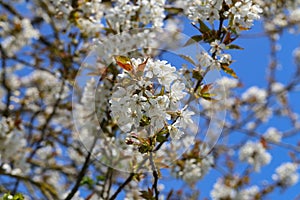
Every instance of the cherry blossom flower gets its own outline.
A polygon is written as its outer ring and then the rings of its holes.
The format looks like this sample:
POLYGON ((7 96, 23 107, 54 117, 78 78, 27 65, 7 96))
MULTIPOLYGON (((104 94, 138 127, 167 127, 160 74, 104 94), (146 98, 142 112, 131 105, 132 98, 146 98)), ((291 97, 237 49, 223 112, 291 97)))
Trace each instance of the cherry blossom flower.
POLYGON ((253 165, 255 171, 260 171, 261 167, 270 163, 271 159, 271 156, 266 150, 260 142, 256 142, 248 141, 240 150, 239 155, 239 159, 244 162, 246 162, 251 165, 253 165))
POLYGON ((299 179, 299 173, 297 173, 298 167, 298 165, 294 163, 288 162, 280 165, 276 170, 276 174, 275 174, 272 176, 274 180, 278 182, 282 187, 288 187, 293 185, 297 183, 299 179))

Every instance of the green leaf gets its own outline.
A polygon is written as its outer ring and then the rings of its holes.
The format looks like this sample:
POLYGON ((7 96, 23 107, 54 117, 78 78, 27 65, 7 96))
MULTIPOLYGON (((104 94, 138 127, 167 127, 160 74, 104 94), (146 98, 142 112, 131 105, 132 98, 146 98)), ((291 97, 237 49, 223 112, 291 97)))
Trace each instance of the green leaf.
POLYGON ((9 193, 5 193, 2 198, 2 200, 24 200, 25 199, 23 195, 19 193, 15 194, 16 195, 12 195, 9 193))
POLYGON ((210 98, 214 96, 216 96, 216 94, 208 93, 203 93, 202 92, 201 97, 206 98, 210 98))
POLYGON ((149 125, 151 122, 151 118, 146 116, 147 115, 143 115, 139 123, 141 127, 142 126, 143 127, 149 125))
POLYGON ((93 186, 94 182, 90 177, 85 176, 85 178, 84 176, 80 183, 82 185, 86 185, 91 188, 93 186))
POLYGON ((196 36, 192 36, 185 44, 184 47, 188 46, 195 43, 200 42, 202 39, 203 41, 203 36, 201 35, 194 35, 196 36))
POLYGON ((226 49, 233 49, 244 50, 244 48, 234 44, 230 44, 232 45, 228 45, 227 44, 226 49))
POLYGON ((147 152, 151 151, 151 149, 149 145, 147 144, 142 144, 138 147, 138 151, 143 154, 143 153, 147 153, 147 152))
POLYGON ((200 25, 200 29, 201 33, 205 33, 211 30, 209 28, 202 20, 199 19, 198 21, 200 25))
POLYGON ((25 199, 23 195, 19 193, 16 194, 16 196, 15 194, 13 199, 16 200, 24 200, 25 199))
POLYGON ((162 142, 167 141, 167 138, 163 135, 158 134, 156 139, 158 142, 162 142))
POLYGON ((232 69, 226 64, 221 64, 221 67, 224 72, 230 75, 235 78, 238 78, 236 74, 233 69, 232 69))
POLYGON ((200 71, 198 70, 193 70, 192 75, 192 77, 196 79, 197 80, 203 80, 203 77, 200 71))
POLYGON ((213 98, 211 97, 201 97, 206 100, 208 101, 215 102, 217 101, 213 98))
POLYGON ((152 150, 154 146, 156 141, 154 140, 157 138, 153 137, 148 137, 150 138, 138 138, 138 139, 140 143, 138 149, 139 152, 142 153, 146 153, 152 151, 152 150))
POLYGON ((193 59, 189 56, 187 55, 179 54, 180 57, 187 61, 195 66, 196 66, 196 64, 193 59))
POLYGON ((100 175, 96 177, 97 181, 105 181, 106 177, 104 175, 100 175))

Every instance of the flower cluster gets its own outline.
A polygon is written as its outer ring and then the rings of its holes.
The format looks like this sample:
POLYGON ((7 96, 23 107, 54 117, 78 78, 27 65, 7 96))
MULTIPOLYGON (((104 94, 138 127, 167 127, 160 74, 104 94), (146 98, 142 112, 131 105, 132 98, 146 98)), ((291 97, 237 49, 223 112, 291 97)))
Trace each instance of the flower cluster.
POLYGON ((245 101, 246 101, 250 103, 258 103, 260 104, 266 102, 266 99, 267 95, 266 91, 255 86, 250 88, 242 94, 242 100, 245 101))
MULTIPOLYGON (((95 45, 94 45, 97 52, 97 55, 103 59, 103 62, 110 63, 112 62, 112 56, 115 55, 119 55, 125 52, 131 51, 137 47, 154 48, 154 49, 159 48, 160 44, 158 42, 155 38, 159 35, 161 36, 163 35, 159 32, 150 32, 150 31, 146 29, 136 33, 123 32, 115 36, 108 37, 105 41, 95 40, 95 45)), ((154 52, 149 52, 148 48, 147 51, 140 53, 145 54, 153 53, 154 52)))
POLYGON ((141 59, 131 59, 133 69, 132 73, 124 71, 118 78, 118 84, 115 85, 110 102, 111 106, 111 116, 117 123, 122 130, 127 133, 132 132, 143 132, 147 135, 153 135, 163 130, 164 129, 168 131, 173 139, 179 139, 184 132, 184 130, 193 124, 192 117, 195 113, 191 111, 185 106, 179 103, 184 100, 187 94, 185 91, 185 85, 176 72, 176 68, 164 61, 148 59, 143 63, 141 59), (141 69, 141 65, 145 65, 143 69, 141 69), (150 128, 151 132, 145 131, 150 128))
POLYGON ((2 117, 1 121, 0 122, 0 161, 2 169, 7 173, 18 174, 24 173, 25 174, 28 172, 29 168, 28 164, 27 164, 24 156, 25 152, 23 151, 26 146, 27 143, 21 130, 24 127, 16 127, 16 123, 13 119, 9 118, 2 117))
POLYGON ((238 106, 236 98, 233 94, 233 89, 237 88, 239 85, 239 81, 236 79, 225 77, 218 79, 215 82, 214 87, 211 92, 212 93, 217 95, 215 98, 219 100, 215 102, 208 101, 204 99, 200 99, 200 103, 203 107, 205 111, 205 113, 209 116, 215 116, 222 111, 233 111, 230 113, 233 118, 238 118, 240 113, 236 112, 237 111, 231 108, 235 107, 238 108, 238 106))
POLYGON ((35 70, 27 76, 22 77, 20 82, 22 86, 27 88, 26 93, 25 91, 26 101, 27 99, 26 104, 30 104, 31 109, 32 108, 39 109, 37 105, 35 105, 39 99, 40 98, 44 99, 46 105, 52 105, 59 99, 64 99, 68 97, 70 91, 68 86, 67 83, 62 83, 59 79, 59 75, 50 72, 39 70, 35 70))
POLYGON ((210 53, 215 56, 214 57, 210 56, 207 52, 201 52, 199 56, 199 62, 202 67, 210 67, 210 68, 219 70, 221 69, 221 65, 225 65, 229 66, 232 62, 232 59, 230 54, 224 53, 225 48, 226 50, 226 45, 219 40, 215 40, 210 43, 210 53))
POLYGON ((237 32, 239 32, 243 29, 240 28, 247 29, 253 25, 253 21, 259 19, 262 12, 262 10, 259 6, 255 1, 249 0, 236 1, 232 0, 207 0, 203 1, 201 0, 195 1, 191 0, 185 1, 180 0, 175 3, 184 9, 186 15, 193 21, 197 22, 198 20, 207 21, 212 24, 216 21, 223 17, 228 19, 230 27, 237 32))
POLYGON ((249 164, 253 165, 255 171, 260 171, 261 167, 270 163, 271 159, 271 155, 267 152, 263 145, 259 142, 255 142, 249 141, 242 147, 241 148, 239 154, 239 159, 244 162, 246 162, 249 164))
POLYGON ((128 0, 118 0, 113 8, 109 9, 105 14, 107 21, 112 29, 118 32, 126 31, 132 28, 139 28, 142 23, 143 27, 151 23, 154 28, 159 28, 163 26, 163 21, 165 17, 164 8, 165 0, 156 1, 154 0, 139 0, 134 4, 128 0), (137 20, 131 20, 135 18, 137 20))
POLYGON ((265 104, 267 101, 267 92, 263 89, 262 89, 255 86, 251 87, 242 94, 241 99, 243 101, 249 104, 251 110, 254 111, 256 117, 261 120, 263 121, 267 121, 270 117, 272 114, 272 110, 265 105, 265 104))
POLYGON ((300 11, 299 7, 300 3, 299 1, 289 0, 281 2, 275 2, 271 0, 255 0, 255 1, 263 10, 263 14, 266 19, 264 25, 266 31, 272 34, 272 35, 274 39, 278 39, 279 37, 279 33, 283 28, 288 27, 290 32, 294 32, 298 30, 299 31, 300 14, 299 10, 300 11))
POLYGON ((211 192, 211 195, 212 199, 216 200, 227 199, 234 199, 235 195, 236 197, 236 192, 232 186, 234 185, 233 182, 235 182, 234 180, 229 182, 225 184, 223 179, 219 178, 217 182, 214 184, 213 189, 211 192))
MULTIPOLYGON (((50 1, 47 5, 49 11, 55 13, 55 20, 57 28, 63 31, 67 31, 67 29, 74 25, 79 28, 81 33, 86 37, 87 36, 94 37, 99 35, 101 28, 103 28, 103 24, 101 22, 102 16, 103 18, 105 6, 102 4, 102 0, 98 0, 80 1, 73 2, 68 0, 58 0, 56 1, 50 1)), ((46 14, 39 8, 44 5, 46 5, 44 1, 35 1, 34 2, 36 5, 32 8, 33 12, 40 14, 45 21, 51 21, 46 14)))
POLYGON ((224 12, 224 15, 229 18, 230 27, 238 32, 239 32, 243 29, 240 28, 246 29, 251 28, 253 25, 254 20, 258 20, 260 17, 259 13, 262 13, 262 9, 256 4, 251 0, 245 0, 237 1, 233 3, 235 1, 228 0, 224 0, 229 4, 229 10, 224 12))
POLYGON ((266 140, 272 142, 277 143, 281 142, 282 136, 281 132, 279 131, 275 128, 274 127, 270 127, 270 129, 269 127, 263 136, 266 140))
POLYGON ((25 46, 30 44, 33 38, 34 39, 38 39, 40 34, 38 30, 34 29, 31 23, 30 19, 25 18, 21 20, 15 17, 14 22, 10 24, 0 21, 0 29, 2 29, 0 33, 0 36, 5 39, 1 41, 1 44, 5 51, 8 56, 12 56, 17 52, 23 48, 25 46))
POLYGON ((288 162, 289 163, 284 163, 276 169, 276 174, 273 175, 273 179, 279 183, 281 187, 289 187, 294 185, 298 182, 299 178, 299 173, 297 173, 298 167, 298 165, 297 164, 288 162))
POLYGON ((191 20, 196 21, 199 19, 203 20, 207 20, 212 24, 215 20, 219 20, 221 18, 220 17, 219 13, 222 8, 223 1, 222 3, 222 1, 209 0, 207 1, 186 1, 187 6, 186 9, 186 13, 191 20))
POLYGON ((211 192, 211 196, 213 200, 231 199, 232 200, 253 200, 259 192, 259 190, 258 186, 251 186, 251 187, 239 190, 234 189, 238 187, 239 179, 239 178, 235 176, 233 177, 226 177, 225 179, 219 178, 217 182, 214 184, 213 189, 211 192))
POLYGON ((146 28, 136 29, 127 32, 125 31, 120 33, 116 35, 111 35, 104 39, 94 39, 94 43, 93 47, 95 51, 101 60, 102 64, 106 65, 110 64, 113 60, 113 55, 122 55, 134 50, 134 51, 138 51, 139 54, 145 57, 148 55, 156 56, 160 53, 159 49, 175 49, 180 47, 180 36, 178 36, 178 32, 172 28, 175 22, 169 21, 170 28, 162 30, 156 29, 150 29, 146 28))
POLYGON ((198 142, 196 142, 194 147, 191 151, 185 152, 182 156, 182 158, 176 161, 176 165, 173 166, 173 176, 183 179, 188 185, 193 186, 206 175, 213 165, 214 163, 214 158, 212 154, 207 155, 208 151, 207 147, 200 151, 198 142))

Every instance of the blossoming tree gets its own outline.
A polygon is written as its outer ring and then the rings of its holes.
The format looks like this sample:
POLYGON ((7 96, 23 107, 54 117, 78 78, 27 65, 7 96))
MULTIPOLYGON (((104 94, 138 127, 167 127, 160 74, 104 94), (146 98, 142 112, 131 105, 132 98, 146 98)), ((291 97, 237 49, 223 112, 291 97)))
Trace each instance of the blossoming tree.
MULTIPOLYGON (((278 56, 280 39, 283 33, 296 34, 300 23, 300 1, 222 0, 60 0, 0 0, 0 46, 1 60, 0 113, 0 193, 3 199, 98 199, 186 199, 243 200, 264 199, 297 186, 298 180, 300 121, 292 98, 299 98, 300 70, 300 48, 294 49, 293 75, 281 84, 277 76, 281 61, 278 56), (270 41, 269 64, 265 66, 267 81, 264 85, 246 87, 235 69, 244 67, 233 60, 235 49, 243 53, 243 47, 238 45, 240 39, 249 33, 258 19, 263 26, 263 34, 257 36, 266 38, 270 41), (272 125, 271 121, 278 121, 287 120, 288 126, 272 125), (193 28, 194 35, 188 35, 185 27, 193 28), (272 161, 277 157, 281 158, 276 163, 272 161)), ((287 198, 293 198, 296 194, 287 192, 287 198)), ((248 63, 255 70, 254 63, 248 63)))

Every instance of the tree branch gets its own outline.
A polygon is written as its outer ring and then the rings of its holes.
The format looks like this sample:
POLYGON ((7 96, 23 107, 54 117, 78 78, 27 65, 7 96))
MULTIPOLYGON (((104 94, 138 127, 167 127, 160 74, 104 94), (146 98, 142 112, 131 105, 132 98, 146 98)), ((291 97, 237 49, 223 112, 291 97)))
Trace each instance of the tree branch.
POLYGON ((84 176, 89 165, 91 155, 97 140, 98 139, 95 139, 93 144, 92 145, 91 149, 90 149, 83 165, 81 170, 79 174, 76 182, 71 191, 65 199, 66 200, 71 200, 78 190, 80 186, 80 184, 84 176))
POLYGON ((116 199, 116 198, 118 195, 127 184, 130 183, 133 178, 135 174, 136 173, 130 173, 130 176, 125 180, 123 184, 119 186, 119 187, 113 195, 111 196, 109 200, 113 200, 116 199))

